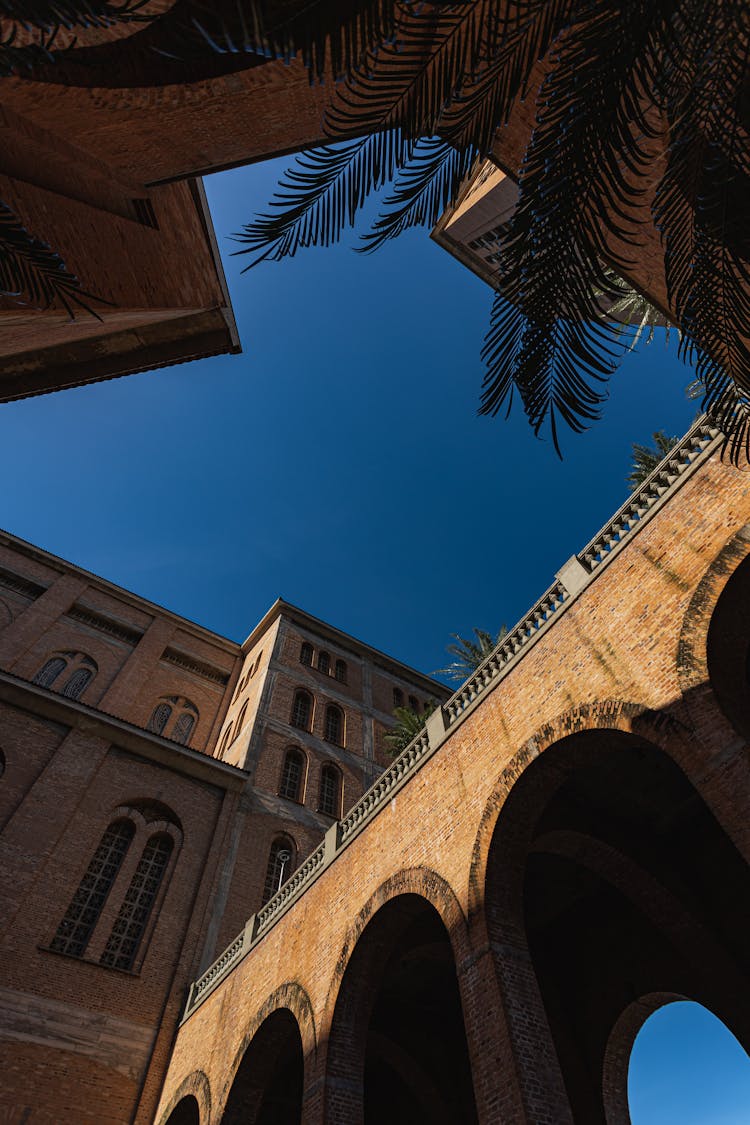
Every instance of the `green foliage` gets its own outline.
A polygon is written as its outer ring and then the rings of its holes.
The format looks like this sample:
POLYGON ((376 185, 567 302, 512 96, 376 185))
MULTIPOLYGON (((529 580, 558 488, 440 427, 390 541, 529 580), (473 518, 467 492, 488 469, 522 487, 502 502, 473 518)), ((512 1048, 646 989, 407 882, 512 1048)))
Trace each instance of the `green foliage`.
POLYGON ((465 638, 457 634, 451 634, 454 641, 446 646, 447 653, 455 658, 448 666, 436 671, 433 675, 443 675, 462 683, 481 665, 507 634, 507 627, 503 624, 495 637, 490 633, 477 627, 473 629, 474 639, 465 638))
POLYGON ((387 751, 395 758, 413 741, 424 727, 429 716, 435 709, 436 703, 432 701, 425 706, 424 712, 418 713, 408 707, 398 707, 394 709, 393 714, 397 725, 385 732, 384 741, 387 751))
MULTIPOLYGON (((640 224, 653 222, 662 236, 669 301, 681 326, 680 354, 694 364, 706 394, 704 405, 730 437, 733 456, 750 446, 750 349, 741 328, 750 321, 750 274, 743 216, 750 163, 750 140, 742 123, 747 79, 748 10, 743 0, 526 0, 511 4, 498 0, 423 5, 404 0, 386 5, 373 0, 356 8, 382 14, 391 31, 377 46, 361 37, 362 52, 351 50, 344 80, 336 86, 324 125, 330 144, 305 153, 286 175, 267 213, 250 222, 238 237, 253 260, 278 259, 308 245, 333 243, 354 223, 368 195, 390 181, 394 185, 364 246, 370 249, 415 224, 433 224, 447 205, 455 202, 467 174, 490 155, 497 130, 507 123, 541 56, 548 60, 526 152, 518 170, 519 203, 500 235, 497 291, 482 355, 486 366, 480 412, 491 415, 510 409, 516 394, 536 433, 549 432, 559 452, 558 422, 580 431, 599 416, 609 378, 630 344, 621 324, 600 315, 599 292, 615 303, 624 296, 610 269, 627 274, 633 263, 626 249, 616 256, 611 247, 638 245, 640 224), (654 193, 650 216, 639 206, 648 186, 654 193), (654 162, 657 145, 666 144, 663 161, 654 162)), ((332 16, 334 4, 310 7, 332 16)), ((641 318, 637 336, 650 324, 641 318)))
POLYGON ((633 461, 631 471, 627 478, 628 483, 633 491, 642 484, 664 458, 679 441, 679 437, 667 435, 664 430, 658 430, 652 434, 653 445, 646 445, 633 443, 632 450, 633 461))

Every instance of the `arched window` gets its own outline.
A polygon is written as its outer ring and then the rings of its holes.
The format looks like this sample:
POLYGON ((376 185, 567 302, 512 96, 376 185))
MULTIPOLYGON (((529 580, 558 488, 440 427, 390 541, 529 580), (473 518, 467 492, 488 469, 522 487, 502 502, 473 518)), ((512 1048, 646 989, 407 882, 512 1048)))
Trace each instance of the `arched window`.
POLYGON ((394 687, 393 690, 393 704, 394 708, 398 708, 403 707, 404 698, 403 693, 400 688, 394 687))
POLYGON ((409 695, 408 699, 409 707, 412 711, 418 713, 420 709, 419 700, 413 695, 409 695))
POLYGON ((243 704, 238 717, 236 729, 238 735, 240 733, 244 725, 247 710, 248 706, 248 699, 243 704))
POLYGON ((308 642, 303 642, 300 651, 300 662, 304 665, 311 666, 313 661, 313 646, 308 642))
POLYGON ((262 903, 265 904, 279 889, 295 869, 295 848, 293 842, 286 836, 275 838, 271 847, 264 886, 262 903))
POLYGON ((94 674, 91 668, 85 667, 80 667, 69 677, 63 688, 62 693, 65 696, 72 699, 78 699, 81 695, 85 688, 92 679, 94 674))
POLYGON ((106 830, 99 845, 60 925, 50 946, 53 950, 75 956, 82 956, 135 832, 133 824, 127 820, 113 822, 106 830))
POLYGON ((327 675, 330 671, 330 657, 329 653, 325 651, 319 652, 317 665, 319 673, 320 672, 327 675))
POLYGON ((41 686, 47 687, 51 686, 60 674, 67 666, 67 660, 61 657, 53 657, 47 661, 35 675, 32 682, 41 686))
POLYGON ((339 745, 343 745, 344 720, 343 713, 340 708, 330 703, 326 708, 324 737, 326 741, 339 745))
POLYGON ((152 836, 147 842, 100 960, 101 965, 127 970, 132 968, 144 931, 172 852, 174 844, 170 836, 165 833, 152 836))
POLYGON ((336 680, 342 683, 347 683, 347 666, 345 661, 337 658, 335 666, 335 676, 336 680))
POLYGON ((158 734, 162 733, 172 713, 172 709, 171 705, 165 702, 160 702, 154 709, 147 725, 148 730, 158 734))
POLYGON ((252 678, 256 673, 259 667, 263 654, 263 650, 261 650, 257 656, 250 673, 249 678, 252 678))
POLYGON ((319 811, 329 816, 336 817, 340 816, 341 796, 341 776, 339 771, 333 764, 325 764, 322 768, 321 775, 319 805, 319 811))
POLYGON ((222 758, 231 739, 232 729, 233 725, 231 721, 225 729, 218 749, 218 757, 222 758))
POLYGON ((179 716, 173 728, 172 735, 173 740, 183 745, 187 745, 196 721, 196 717, 195 713, 185 710, 179 716))
POLYGON ((296 801, 301 800, 302 785, 304 776, 305 758, 304 754, 296 748, 292 747, 287 750, 285 758, 279 793, 281 797, 296 801))
POLYGON ((148 730, 166 737, 183 745, 187 745, 199 718, 198 710, 192 702, 182 696, 166 696, 159 700, 151 716, 147 725, 148 730))
POLYGON ((312 696, 307 692, 300 689, 295 692, 291 718, 291 725, 300 729, 309 731, 312 711, 312 696))

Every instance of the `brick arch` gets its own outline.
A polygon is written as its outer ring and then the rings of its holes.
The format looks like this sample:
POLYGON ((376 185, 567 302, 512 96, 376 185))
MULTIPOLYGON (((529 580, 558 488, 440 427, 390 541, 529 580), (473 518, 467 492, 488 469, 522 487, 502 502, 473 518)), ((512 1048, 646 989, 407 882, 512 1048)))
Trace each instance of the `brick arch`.
POLYGON ((603 1101, 606 1125, 631 1125, 627 1090, 629 1063, 635 1039, 647 1019, 660 1008, 672 1002, 690 999, 682 994, 663 992, 655 992, 647 994, 632 1002, 621 1014, 611 1031, 605 1052, 602 1079, 603 1101))
POLYGON ((750 524, 746 524, 730 537, 705 572, 694 592, 684 616, 678 644, 677 659, 677 670, 681 689, 685 694, 708 683, 709 677, 707 654, 708 631, 715 608, 725 587, 742 562, 750 556, 750 524))
POLYGON ((243 1060, 256 1035, 268 1017, 281 1010, 288 1010, 296 1022, 300 1035, 306 1070, 313 1065, 316 1056, 318 1039, 313 1006, 307 991, 297 981, 288 981, 274 991, 248 1021, 230 1065, 222 1072, 225 1076, 220 1095, 217 1099, 214 1121, 221 1122, 232 1087, 243 1060))
POLYGON ((166 1125, 172 1113, 183 1099, 190 1096, 194 1097, 198 1103, 201 1125, 208 1125, 211 1119, 212 1101, 210 1083, 208 1078, 204 1071, 198 1069, 189 1074, 180 1084, 163 1111, 157 1121, 157 1125, 166 1125))
POLYGON ((367 926, 381 908, 396 897, 407 894, 412 894, 420 897, 436 910, 450 937, 457 966, 471 953, 466 919, 456 894, 444 878, 430 868, 421 867, 405 869, 397 872, 382 883, 359 911, 349 927, 330 982, 324 1009, 323 1026, 327 1034, 330 1030, 334 1010, 343 978, 357 944, 367 926))
MULTIPOLYGON (((361 1122, 364 1114, 364 1074, 371 1040, 370 1023, 387 967, 400 939, 413 923, 429 916, 439 923, 449 947, 458 990, 456 996, 465 1013, 466 999, 462 969, 471 960, 466 920, 457 897, 446 880, 429 868, 411 868, 396 873, 383 882, 360 910, 348 931, 334 971, 325 1006, 325 1056, 321 1061, 324 1104, 316 1107, 326 1122, 361 1122), (370 924, 383 924, 374 934, 370 924)), ((426 1072, 412 1063, 408 1069, 413 1082, 427 1097, 432 1120, 443 1122, 445 1109, 436 1098, 436 1089, 430 1085, 426 1072)), ((462 1035, 467 1035, 466 1018, 462 1011, 463 1026, 462 1035)))
POLYGON ((487 940, 483 908, 488 857, 492 840, 499 817, 510 793, 530 764, 551 747, 569 736, 583 731, 616 730, 645 739, 669 755, 697 788, 696 779, 691 776, 702 756, 702 748, 694 739, 690 730, 677 716, 667 712, 656 712, 634 701, 608 699, 579 705, 567 710, 543 725, 523 744, 502 771, 485 805, 472 850, 469 875, 468 918, 473 945, 487 940))

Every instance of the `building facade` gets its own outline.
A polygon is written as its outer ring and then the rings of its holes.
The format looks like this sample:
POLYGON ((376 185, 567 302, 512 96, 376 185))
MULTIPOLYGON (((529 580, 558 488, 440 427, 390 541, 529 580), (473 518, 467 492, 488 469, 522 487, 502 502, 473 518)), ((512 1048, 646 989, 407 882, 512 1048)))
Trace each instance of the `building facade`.
POLYGON ((695 999, 718 1015, 746 1048, 750 1045, 748 742, 750 735, 750 477, 720 460, 720 440, 698 425, 581 551, 565 563, 546 592, 463 687, 428 719, 426 730, 336 825, 277 895, 252 917, 191 987, 155 1118, 156 1125, 361 1125, 365 1122, 396 1124, 628 1125, 627 1067, 635 1036, 651 1012, 677 999, 695 999))
POLYGON ((8 534, 0 535, 0 847, 2 851, 2 982, 0 986, 0 1034, 4 1064, 0 1104, 5 1122, 120 1122, 152 1119, 188 984, 203 971, 252 912, 260 910, 390 761, 383 742, 395 705, 409 700, 418 709, 449 694, 443 686, 283 601, 277 601, 242 646, 206 630, 8 534))

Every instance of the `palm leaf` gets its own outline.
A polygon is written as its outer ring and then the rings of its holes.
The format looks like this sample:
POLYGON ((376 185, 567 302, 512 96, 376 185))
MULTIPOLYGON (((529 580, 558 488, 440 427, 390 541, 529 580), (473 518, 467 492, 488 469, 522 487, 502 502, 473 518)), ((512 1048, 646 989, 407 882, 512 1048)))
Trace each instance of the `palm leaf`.
POLYGON ((150 18, 140 11, 147 0, 122 0, 121 4, 108 0, 6 0, 0 0, 0 20, 6 27, 5 35, 0 35, 0 77, 6 77, 18 71, 54 61, 59 52, 55 45, 60 30, 73 31, 107 28, 117 23, 132 22, 148 22, 150 18), (29 42, 27 33, 19 43, 19 31, 35 33, 35 38, 29 42))
POLYGON ((82 289, 79 279, 68 270, 60 256, 45 243, 27 232, 19 219, 7 205, 0 201, 0 295, 12 299, 22 305, 31 305, 43 311, 57 304, 62 305, 72 319, 76 306, 99 318, 89 302, 97 300, 82 289))
POLYGON ((475 627, 473 631, 473 638, 466 638, 458 634, 451 634, 453 641, 446 646, 446 652, 456 658, 449 665, 433 673, 433 675, 445 675, 456 681, 463 682, 475 671, 494 650, 507 634, 507 627, 502 624, 496 636, 485 630, 475 627))

